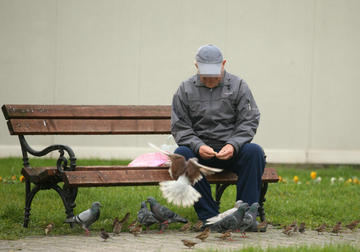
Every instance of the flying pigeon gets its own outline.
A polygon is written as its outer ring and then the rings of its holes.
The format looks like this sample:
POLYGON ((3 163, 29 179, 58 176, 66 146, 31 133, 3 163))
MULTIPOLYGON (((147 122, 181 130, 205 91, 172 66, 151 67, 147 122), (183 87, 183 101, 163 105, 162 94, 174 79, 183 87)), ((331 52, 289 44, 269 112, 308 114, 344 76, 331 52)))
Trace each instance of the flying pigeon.
POLYGON ((50 233, 53 229, 55 226, 56 225, 52 222, 48 224, 45 228, 45 233, 46 235, 50 233))
POLYGON ((99 233, 100 237, 104 239, 103 242, 104 242, 110 237, 108 233, 106 232, 104 228, 101 228, 100 231, 100 235, 99 233))
POLYGON ((222 169, 208 167, 203 165, 199 164, 197 158, 190 158, 187 162, 184 156, 177 154, 171 154, 167 152, 162 150, 153 144, 149 143, 150 146, 154 148, 168 156, 171 160, 171 164, 169 170, 170 175, 173 180, 171 181, 164 181, 159 183, 160 189, 163 193, 163 197, 166 198, 168 203, 173 202, 174 205, 186 207, 194 205, 194 203, 198 201, 201 196, 201 194, 192 187, 195 183, 203 178, 202 173, 206 176, 222 171, 222 169))
POLYGON ((241 204, 237 210, 233 213, 225 217, 219 221, 215 223, 214 224, 214 229, 218 230, 216 231, 224 232, 228 231, 230 229, 233 231, 235 231, 241 224, 243 220, 246 210, 250 209, 248 203, 241 203, 241 204))
POLYGON ((209 228, 205 228, 206 229, 194 238, 200 239, 203 243, 206 239, 207 239, 210 233, 211 229, 209 228))
POLYGON ((190 248, 194 247, 197 243, 187 240, 183 239, 184 240, 181 240, 186 247, 190 248))
POLYGON ((141 204, 141 208, 137 213, 137 219, 141 224, 142 225, 146 227, 146 231, 143 232, 146 234, 150 226, 156 223, 160 223, 159 222, 153 212, 152 212, 147 208, 146 201, 143 201, 141 204))
POLYGON ((234 206, 234 207, 222 213, 218 214, 218 215, 208 219, 206 221, 207 224, 212 224, 224 218, 224 217, 229 215, 236 211, 239 207, 242 202, 244 201, 240 200, 237 200, 234 206))
POLYGON ((248 211, 246 212, 242 222, 239 228, 237 230, 244 234, 241 236, 244 238, 246 237, 245 232, 245 230, 251 226, 255 221, 257 216, 258 210, 258 208, 261 206, 257 203, 253 203, 248 211))
POLYGON ((65 220, 63 223, 76 223, 82 226, 83 229, 85 229, 86 233, 84 234, 89 235, 90 235, 89 227, 96 221, 99 219, 100 215, 100 211, 99 207, 101 207, 100 203, 98 202, 94 202, 91 207, 91 208, 73 217, 71 217, 65 220))
POLYGON ((160 221, 161 225, 161 229, 159 233, 163 233, 165 223, 166 224, 170 224, 174 222, 188 223, 188 220, 178 215, 167 208, 168 207, 163 206, 156 201, 154 197, 148 197, 147 200, 150 204, 151 211, 155 214, 156 218, 160 221))

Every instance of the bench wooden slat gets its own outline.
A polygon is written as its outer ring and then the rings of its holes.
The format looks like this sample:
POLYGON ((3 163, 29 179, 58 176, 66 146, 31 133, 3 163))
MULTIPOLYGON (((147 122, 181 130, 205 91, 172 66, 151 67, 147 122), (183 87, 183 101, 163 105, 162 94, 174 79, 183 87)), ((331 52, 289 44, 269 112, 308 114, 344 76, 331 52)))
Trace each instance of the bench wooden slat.
POLYGON ((55 134, 68 135, 92 135, 117 134, 121 135, 142 134, 170 134, 170 119, 140 120, 119 120, 115 119, 109 120, 84 120, 76 119, 78 120, 62 119, 10 119, 8 122, 8 127, 11 135, 51 135, 55 134))
POLYGON ((118 105, 3 105, 2 108, 4 116, 8 120, 12 118, 52 118, 64 119, 68 118, 75 119, 89 119, 93 118, 120 119, 118 118, 127 119, 153 118, 164 119, 170 119, 171 115, 171 106, 154 106, 150 105, 146 106, 118 105))

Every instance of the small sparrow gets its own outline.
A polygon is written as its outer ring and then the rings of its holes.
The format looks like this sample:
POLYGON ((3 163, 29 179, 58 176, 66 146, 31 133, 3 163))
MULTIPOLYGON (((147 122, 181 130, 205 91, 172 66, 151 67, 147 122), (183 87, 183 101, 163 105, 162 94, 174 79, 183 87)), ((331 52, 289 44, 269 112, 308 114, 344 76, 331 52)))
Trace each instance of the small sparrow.
POLYGON ((55 226, 53 222, 49 223, 45 228, 45 233, 46 235, 50 233, 53 229, 55 226))
POLYGON ((181 240, 185 246, 189 248, 193 248, 197 243, 187 240, 183 239, 184 240, 181 240))
POLYGON ((138 236, 142 231, 142 225, 138 225, 138 226, 130 231, 134 236, 138 236))
POLYGON ((207 239, 209 235, 211 230, 210 228, 206 228, 205 230, 195 237, 195 238, 200 239, 203 243, 205 240, 206 239, 207 239))
POLYGON ((202 220, 198 220, 193 227, 193 230, 197 232, 199 232, 201 229, 202 228, 203 224, 202 220))
POLYGON ((125 225, 129 219, 130 215, 130 212, 127 212, 123 218, 119 221, 122 225, 125 225))
POLYGON ((305 234, 306 225, 305 222, 301 222, 300 227, 299 225, 299 230, 298 230, 301 234, 305 234))
POLYGON ((219 237, 221 240, 224 240, 235 241, 231 238, 232 234, 231 229, 228 230, 228 231, 224 233, 219 237))
POLYGON ((295 235, 294 234, 294 227, 289 227, 283 231, 283 233, 289 236, 295 235))
POLYGON ((258 232, 259 233, 261 229, 267 226, 268 221, 266 220, 262 221, 262 222, 258 224, 256 228, 257 228, 258 232))
POLYGON ((338 236, 339 231, 340 233, 341 227, 341 221, 337 222, 337 223, 332 230, 331 233, 336 233, 338 236))
POLYGON ((189 222, 183 225, 179 230, 180 231, 184 233, 186 233, 191 227, 191 223, 189 220, 189 222))
POLYGON ((350 229, 354 232, 357 230, 355 230, 360 221, 358 220, 356 220, 350 223, 345 226, 346 227, 350 229))
POLYGON ((297 221, 295 219, 292 223, 284 228, 285 230, 289 228, 291 228, 297 225, 297 221))
POLYGON ((115 235, 120 233, 123 227, 122 223, 120 223, 118 217, 116 217, 112 225, 114 226, 113 232, 114 234, 115 235))
POLYGON ((323 234, 323 233, 326 229, 326 225, 324 222, 323 224, 314 230, 318 231, 318 234, 321 234, 319 233, 323 234))
POLYGON ((104 239, 103 242, 104 242, 109 238, 109 234, 106 232, 104 228, 101 228, 100 230, 100 234, 99 234, 102 239, 104 239))
POLYGON ((127 226, 127 230, 128 228, 131 232, 134 228, 136 228, 138 220, 137 222, 137 219, 134 220, 134 221, 127 226))

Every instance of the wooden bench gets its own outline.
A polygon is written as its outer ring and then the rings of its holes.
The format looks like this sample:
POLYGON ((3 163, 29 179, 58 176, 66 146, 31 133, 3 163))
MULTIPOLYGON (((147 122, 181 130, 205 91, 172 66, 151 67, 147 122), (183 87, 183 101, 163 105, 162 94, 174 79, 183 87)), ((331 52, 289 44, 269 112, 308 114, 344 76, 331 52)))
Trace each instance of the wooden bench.
MULTIPOLYGON (((89 106, 71 105, 3 105, 2 109, 11 135, 17 135, 19 139, 23 158, 23 168, 21 172, 26 180, 25 190, 24 227, 28 226, 32 201, 36 193, 41 190, 53 189, 60 195, 66 210, 67 218, 74 216, 73 210, 76 205, 75 201, 79 187, 122 186, 157 185, 162 181, 171 180, 168 171, 168 167, 139 167, 115 166, 77 166, 75 153, 68 145, 58 144, 49 146, 40 151, 32 149, 25 139, 25 135, 109 135, 170 134, 171 106, 121 106, 107 105, 101 106, 93 105, 89 106), (28 154, 39 157, 46 155, 54 151, 59 151, 59 157, 54 167, 30 167, 28 154), (57 183, 64 182, 62 189, 57 183), (32 188, 30 183, 35 184, 32 188), (64 154, 67 153, 68 159, 64 154)), ((222 172, 207 177, 209 183, 216 184, 216 201, 219 205, 222 194, 228 186, 236 184, 237 176, 230 172, 222 172)), ((261 220, 265 220, 264 204, 268 183, 276 183, 279 178, 274 168, 266 168, 262 178, 262 189, 259 201, 260 205, 259 213, 261 220)))

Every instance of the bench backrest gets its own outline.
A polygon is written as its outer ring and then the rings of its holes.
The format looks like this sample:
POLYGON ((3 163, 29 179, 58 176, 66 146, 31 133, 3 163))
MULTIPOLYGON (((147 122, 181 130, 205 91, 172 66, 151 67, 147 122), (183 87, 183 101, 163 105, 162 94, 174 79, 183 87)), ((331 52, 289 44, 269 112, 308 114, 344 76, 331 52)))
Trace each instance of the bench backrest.
POLYGON ((2 110, 6 120, 11 135, 52 135, 56 134, 69 135, 83 135, 88 134, 92 135, 105 134, 117 134, 121 135, 136 134, 171 134, 170 126, 171 122, 171 106, 145 106, 100 105, 3 105, 2 110))

